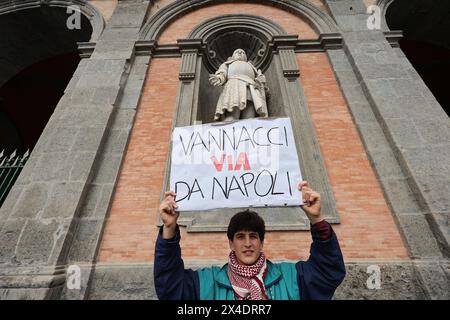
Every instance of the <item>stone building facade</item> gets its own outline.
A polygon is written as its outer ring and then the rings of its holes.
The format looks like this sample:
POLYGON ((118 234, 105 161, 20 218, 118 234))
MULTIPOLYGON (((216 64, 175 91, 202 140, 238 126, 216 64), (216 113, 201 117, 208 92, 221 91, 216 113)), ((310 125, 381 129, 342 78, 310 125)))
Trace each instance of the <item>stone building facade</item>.
MULTIPOLYGON (((0 209, 0 299, 155 299, 152 268, 155 242, 159 224, 157 209, 167 187, 171 131, 175 127, 211 121, 218 92, 207 85, 207 76, 234 49, 240 47, 256 53, 252 58, 265 73, 273 97, 269 106, 269 115, 291 117, 297 142, 302 148, 299 154, 304 175, 324 196, 324 212, 339 237, 347 268, 347 277, 334 295, 336 299, 450 299, 450 226, 450 123, 444 107, 406 56, 400 45, 403 35, 399 29, 388 29, 390 25, 405 26, 404 34, 415 40, 430 40, 449 49, 448 37, 439 5, 449 8, 446 3, 437 1, 433 9, 415 1, 387 0, 259 0, 250 1, 190 0, 41 0, 0 0, 0 21, 11 33, 0 37, 0 45, 6 53, 0 63, 0 85, 4 84, 22 69, 51 56, 77 49, 81 58, 32 148, 29 158, 0 209), (45 33, 29 36, 35 41, 22 41, 26 31, 16 31, 26 24, 47 24, 50 29, 78 10, 81 15, 81 30, 69 37, 66 29, 55 31, 53 46, 45 33), (428 33, 415 31, 408 19, 426 19, 428 33), (73 288, 70 283, 79 270, 80 287, 73 288), (371 286, 371 281, 379 274, 381 287, 371 286)), ((194 212, 180 218, 183 255, 186 265, 194 268, 224 262, 228 252, 224 229, 233 209, 214 213, 194 212)), ((310 240, 309 226, 299 208, 277 210, 262 209, 269 230, 266 236, 265 252, 272 260, 289 261, 308 258, 310 240)))

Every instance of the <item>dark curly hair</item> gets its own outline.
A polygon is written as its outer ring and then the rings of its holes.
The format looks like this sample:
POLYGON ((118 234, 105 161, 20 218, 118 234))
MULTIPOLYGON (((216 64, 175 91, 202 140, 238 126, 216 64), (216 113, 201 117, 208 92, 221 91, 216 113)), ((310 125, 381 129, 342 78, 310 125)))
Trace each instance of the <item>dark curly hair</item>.
POLYGON ((227 236, 229 240, 233 240, 235 234, 240 231, 248 231, 257 232, 261 241, 265 240, 264 239, 265 231, 265 223, 263 219, 255 212, 248 209, 237 213, 231 218, 227 231, 227 236))

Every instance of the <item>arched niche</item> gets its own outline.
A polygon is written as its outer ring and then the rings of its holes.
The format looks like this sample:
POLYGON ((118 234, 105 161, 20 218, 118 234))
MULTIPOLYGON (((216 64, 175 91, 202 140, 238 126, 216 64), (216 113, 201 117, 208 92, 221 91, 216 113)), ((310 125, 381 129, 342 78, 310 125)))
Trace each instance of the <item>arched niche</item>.
MULTIPOLYGON (((189 39, 180 42, 182 46, 186 43, 193 42, 199 44, 196 57, 199 65, 195 77, 201 90, 196 94, 198 103, 193 106, 194 114, 189 123, 205 123, 212 122, 214 118, 215 105, 223 87, 213 87, 208 83, 209 75, 215 72, 224 61, 231 56, 234 50, 240 48, 246 52, 248 58, 256 68, 261 69, 267 78, 269 89, 273 88, 275 92, 280 92, 280 80, 277 65, 277 59, 273 59, 275 52, 274 39, 282 37, 286 39, 296 40, 296 36, 289 37, 283 29, 273 22, 265 18, 252 15, 238 14, 234 15, 224 15, 207 20, 196 27, 189 35, 189 39)), ((279 107, 283 103, 276 94, 268 100, 269 116, 286 116, 279 107)), ((183 66, 192 66, 193 52, 194 48, 185 49, 182 59, 187 63, 182 63, 183 66)), ((298 76, 298 68, 296 64, 293 50, 291 48, 291 68, 294 76, 298 76)), ((188 78, 182 76, 183 80, 187 82, 188 78)))

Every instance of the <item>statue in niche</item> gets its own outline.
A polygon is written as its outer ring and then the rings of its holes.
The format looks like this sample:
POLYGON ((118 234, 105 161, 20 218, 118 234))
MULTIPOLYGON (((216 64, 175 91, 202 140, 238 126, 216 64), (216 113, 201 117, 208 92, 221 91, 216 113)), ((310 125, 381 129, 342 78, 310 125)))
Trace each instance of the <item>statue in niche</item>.
POLYGON ((214 86, 224 86, 223 90, 217 102, 214 121, 229 121, 253 118, 257 116, 264 117, 268 116, 266 96, 270 95, 266 84, 266 80, 260 69, 256 69, 251 62, 248 62, 246 54, 243 49, 236 49, 233 53, 232 57, 229 57, 219 68, 214 74, 210 75, 209 80, 210 84, 214 86))

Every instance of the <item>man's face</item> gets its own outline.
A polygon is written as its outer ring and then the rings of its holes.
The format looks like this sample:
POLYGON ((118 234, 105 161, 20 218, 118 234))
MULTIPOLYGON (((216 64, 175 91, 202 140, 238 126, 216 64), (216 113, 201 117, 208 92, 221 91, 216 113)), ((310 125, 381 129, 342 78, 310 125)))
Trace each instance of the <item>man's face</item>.
POLYGON ((233 56, 234 59, 243 61, 247 61, 247 57, 244 50, 240 49, 238 49, 234 51, 233 56))
POLYGON ((234 234, 233 240, 229 240, 230 248, 231 250, 235 251, 236 256, 239 263, 245 265, 251 265, 255 263, 259 257, 263 248, 263 241, 261 241, 258 233, 251 231, 239 231, 234 234))

